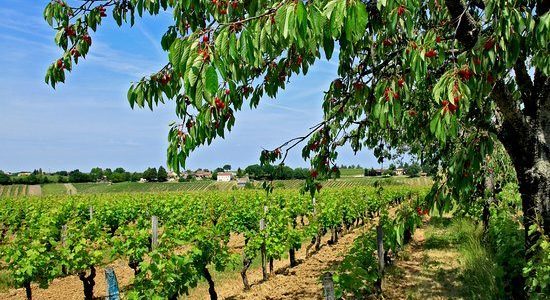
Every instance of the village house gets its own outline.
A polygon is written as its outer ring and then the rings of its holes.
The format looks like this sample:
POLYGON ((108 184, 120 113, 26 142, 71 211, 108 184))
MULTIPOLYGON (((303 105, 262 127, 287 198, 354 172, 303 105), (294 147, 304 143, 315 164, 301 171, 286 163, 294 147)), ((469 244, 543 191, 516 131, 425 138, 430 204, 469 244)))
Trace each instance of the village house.
POLYGON ((217 181, 220 182, 228 182, 232 180, 233 176, 233 174, 229 172, 220 172, 218 173, 217 174, 217 181))
POLYGON ((395 174, 396 176, 400 176, 404 175, 404 169, 402 168, 396 168, 395 170, 395 174))
POLYGON ((196 179, 197 180, 210 179, 212 177, 212 173, 211 172, 207 170, 202 170, 200 169, 196 171, 194 175, 196 179))
POLYGON ((172 171, 169 171, 167 174, 167 181, 170 182, 177 182, 179 179, 179 175, 176 173, 172 171))
POLYGON ((246 177, 238 178, 237 179, 237 186, 240 187, 245 187, 247 183, 251 182, 250 181, 248 176, 244 176, 246 177))

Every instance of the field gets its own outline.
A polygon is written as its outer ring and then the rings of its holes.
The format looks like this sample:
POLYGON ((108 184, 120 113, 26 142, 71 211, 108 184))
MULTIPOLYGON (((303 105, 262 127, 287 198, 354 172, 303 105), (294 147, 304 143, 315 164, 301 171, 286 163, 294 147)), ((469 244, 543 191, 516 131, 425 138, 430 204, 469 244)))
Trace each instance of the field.
MULTIPOLYGON (((313 296, 320 291, 315 275, 329 268, 333 257, 343 255, 358 235, 354 228, 363 228, 367 221, 381 210, 395 212, 394 206, 400 203, 408 208, 419 205, 427 191, 426 185, 386 184, 382 190, 367 185, 373 181, 344 180, 331 183, 339 188, 325 187, 313 202, 308 194, 302 195, 295 189, 277 189, 268 198, 263 190, 177 192, 159 190, 175 187, 181 189, 181 184, 138 184, 131 187, 147 190, 157 188, 156 192, 138 193, 121 193, 128 185, 76 185, 80 195, 62 195, 62 189, 43 189, 47 192, 60 194, 36 198, 14 197, 1 200, 0 216, 4 230, 0 250, 7 264, 2 267, 0 286, 13 291, 0 296, 3 299, 19 299, 26 290, 35 293, 37 299, 74 299, 83 293, 76 274, 103 274, 103 266, 115 266, 121 287, 128 290, 127 296, 169 298, 182 293, 198 283, 202 284, 190 294, 201 300, 205 295, 200 293, 204 278, 209 282, 210 273, 226 287, 225 278, 231 278, 240 262, 245 261, 245 269, 250 268, 251 282, 255 282, 258 275, 258 261, 263 257, 281 267, 290 259, 291 268, 312 268, 316 265, 306 262, 310 253, 319 251, 319 260, 326 255, 328 260, 312 274, 301 277, 311 285, 307 290, 313 296), (321 244, 337 242, 339 236, 343 241, 337 249, 320 251, 321 244), (109 194, 96 194, 98 186, 111 188, 116 197, 109 194), (151 232, 151 217, 158 219, 158 231, 151 232), (340 228, 343 224, 350 235, 344 238, 340 228), (37 284, 51 287, 45 290, 37 289, 37 284), (308 247, 311 238, 316 242, 308 247), (26 289, 12 290, 15 286, 26 289), (341 185, 347 186, 357 184, 351 189, 341 185), (17 272, 23 268, 27 270, 23 273, 17 272)), ((96 296, 104 295, 105 287, 102 275, 98 275, 96 288, 84 277, 86 299, 93 290, 96 296)), ((220 293, 228 293, 227 288, 221 288, 220 293)), ((210 189, 209 185, 201 183, 205 190, 210 189)))
MULTIPOLYGON (((300 180, 274 181, 275 191, 268 195, 261 187, 237 189, 234 183, 203 181, 184 183, 52 184, 42 186, 42 197, 24 197, 33 186, 4 186, 0 191, 8 196, 0 198, 0 219, 1 225, 0 256, 5 263, 0 265, 0 299, 24 299, 28 292, 36 299, 94 299, 108 296, 105 270, 113 268, 125 299, 206 299, 210 293, 212 299, 318 299, 325 289, 319 278, 331 272, 336 294, 352 299, 362 298, 376 291, 379 280, 384 280, 384 297, 388 299, 444 299, 469 298, 472 290, 488 299, 496 295, 506 295, 501 278, 489 279, 503 272, 487 243, 480 224, 471 219, 455 217, 427 217, 438 213, 436 208, 428 209, 431 178, 383 177, 346 178, 324 182, 320 192, 313 200, 310 195, 299 193, 300 180), (383 256, 391 255, 387 271, 381 274, 377 249, 381 244, 384 249, 383 256), (377 239, 379 227, 384 239, 377 239)), ((520 228, 504 240, 521 240, 520 228)))
POLYGON ((0 197, 16 197, 28 195, 27 194, 28 185, 7 185, 5 186, 0 186, 0 197))
POLYGON ((350 169, 340 169, 340 173, 341 177, 363 177, 364 175, 364 169, 360 168, 354 168, 350 169))
MULTIPOLYGON (((72 189, 78 194, 126 193, 163 192, 174 192, 178 191, 182 192, 193 191, 225 191, 237 189, 236 182, 219 182, 208 180, 203 181, 185 182, 146 183, 128 182, 108 184, 109 183, 80 183, 68 184, 58 183, 42 184, 40 193, 42 196, 65 195, 72 189)), ((329 188, 337 188, 367 186, 372 186, 376 180, 385 185, 397 185, 401 184, 414 185, 424 185, 431 184, 431 179, 427 177, 411 178, 402 176, 400 177, 343 177, 339 179, 331 180, 324 182, 323 186, 329 188)), ((0 186, 0 197, 7 197, 24 196, 29 195, 29 188, 21 185, 5 186, 0 186)), ((299 189, 303 184, 304 180, 275 180, 273 183, 276 188, 293 189, 299 189)), ((253 187, 257 189, 261 189, 261 182, 254 182, 253 187)))

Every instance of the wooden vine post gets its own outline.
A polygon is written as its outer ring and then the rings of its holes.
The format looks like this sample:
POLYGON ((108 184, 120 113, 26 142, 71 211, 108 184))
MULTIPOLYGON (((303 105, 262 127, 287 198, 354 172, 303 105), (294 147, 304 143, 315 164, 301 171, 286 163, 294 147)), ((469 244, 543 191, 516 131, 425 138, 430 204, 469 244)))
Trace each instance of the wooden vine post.
MULTIPOLYGON (((67 231, 67 225, 63 225, 61 229, 61 245, 64 249, 66 247, 67 231)), ((65 275, 69 274, 68 273, 66 264, 61 266, 62 270, 62 273, 65 275)))
POLYGON ((376 228, 377 236, 377 245, 378 267, 378 279, 376 283, 378 290, 379 293, 383 292, 382 291, 382 283, 384 272, 385 267, 384 254, 383 235, 384 237, 383 231, 382 224, 380 220, 379 223, 376 228))
POLYGON ((323 275, 322 281, 323 285, 323 289, 324 299, 327 300, 334 300, 336 299, 335 295, 334 284, 332 274, 333 273, 327 272, 323 275))
POLYGON ((152 230, 151 245, 151 249, 154 250, 158 245, 158 217, 156 216, 152 216, 151 221, 152 230))
POLYGON ((262 268, 263 280, 267 280, 268 278, 267 265, 267 259, 265 237, 266 239, 265 232, 264 232, 266 227, 265 220, 265 213, 266 215, 268 208, 265 204, 263 208, 264 212, 264 217, 261 218, 260 223, 260 233, 261 231, 263 235, 264 233, 264 242, 262 243, 261 250, 261 256, 262 268))

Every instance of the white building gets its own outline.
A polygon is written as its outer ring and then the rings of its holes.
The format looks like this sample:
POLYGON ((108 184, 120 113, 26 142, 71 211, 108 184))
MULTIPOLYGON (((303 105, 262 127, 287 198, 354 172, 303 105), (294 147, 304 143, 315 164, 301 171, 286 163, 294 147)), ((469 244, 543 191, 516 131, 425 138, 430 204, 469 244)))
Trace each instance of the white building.
POLYGON ((237 186, 241 187, 245 187, 247 183, 251 182, 250 181, 248 176, 244 176, 246 177, 238 178, 237 179, 237 186))
POLYGON ((232 180, 233 176, 233 174, 232 173, 224 172, 219 172, 217 175, 217 181, 220 182, 228 182, 232 180))

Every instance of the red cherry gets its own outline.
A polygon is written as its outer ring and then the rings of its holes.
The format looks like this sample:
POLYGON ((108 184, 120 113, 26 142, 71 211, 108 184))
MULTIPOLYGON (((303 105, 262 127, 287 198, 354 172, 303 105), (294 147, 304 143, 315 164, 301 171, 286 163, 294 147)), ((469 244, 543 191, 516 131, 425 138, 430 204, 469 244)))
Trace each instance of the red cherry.
POLYGON ((223 15, 227 14, 227 10, 225 9, 221 9, 220 12, 221 15, 223 15))
POLYGON ((404 86, 405 80, 402 78, 401 77, 398 81, 398 85, 400 88, 404 86))
POLYGON ((430 50, 425 53, 425 57, 431 58, 437 56, 437 52, 436 51, 432 49, 433 50, 430 50))
POLYGON ((226 89, 225 92, 226 95, 230 95, 231 91, 228 89, 226 89))
POLYGON ((311 150, 312 151, 316 151, 318 148, 318 143, 316 142, 312 144, 309 146, 310 151, 311 150))
POLYGON ((210 38, 206 35, 203 36, 203 41, 204 43, 208 43, 209 39, 210 38))
POLYGON ((316 177, 317 179, 318 174, 319 173, 315 170, 312 170, 310 173, 311 177, 315 179, 316 177))
POLYGON ((465 68, 458 71, 458 75, 460 76, 463 81, 467 81, 471 78, 472 72, 467 68, 465 68))
POLYGON ((440 43, 442 39, 440 38, 442 37, 438 36, 436 38, 436 42, 439 43, 440 43))
POLYGON ((398 16, 402 16, 405 11, 405 8, 402 4, 397 10, 397 12, 398 16))
POLYGON ((322 186, 319 182, 318 184, 317 182, 316 187, 317 192, 319 192, 321 190, 322 186))
POLYGON ((64 68, 64 64, 62 60, 60 59, 59 59, 56 64, 58 69, 62 69, 64 68))
POLYGON ((489 50, 492 49, 495 43, 494 39, 492 38, 490 38, 485 42, 484 47, 485 50, 489 50))
POLYGON ((233 1, 231 4, 233 9, 237 9, 238 7, 238 2, 237 1, 233 1))
POLYGON ((454 113, 458 108, 458 106, 452 103, 449 103, 448 108, 451 113, 454 113))
POLYGON ((383 41, 383 45, 386 46, 390 46, 392 45, 392 41, 390 39, 386 39, 383 41))
POLYGON ((90 36, 86 34, 82 37, 83 41, 84 41, 89 45, 93 44, 92 43, 92 40, 90 36))
POLYGON ((487 82, 490 82, 488 83, 493 84, 495 80, 494 79, 491 73, 490 72, 487 76, 487 82))
POLYGON ((215 106, 219 109, 223 109, 225 108, 225 104, 220 98, 216 97, 215 100, 215 106))

